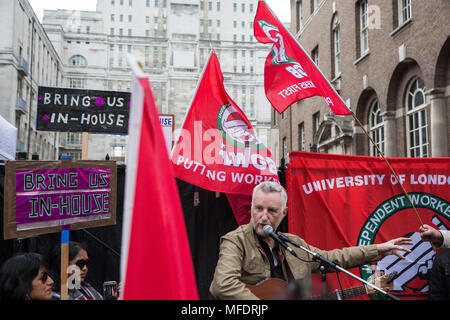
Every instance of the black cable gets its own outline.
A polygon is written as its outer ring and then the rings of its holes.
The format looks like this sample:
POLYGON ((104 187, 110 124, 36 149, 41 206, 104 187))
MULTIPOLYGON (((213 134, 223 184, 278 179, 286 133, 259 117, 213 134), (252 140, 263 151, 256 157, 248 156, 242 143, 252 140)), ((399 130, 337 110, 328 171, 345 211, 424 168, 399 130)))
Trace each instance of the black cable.
POLYGON ((104 246, 109 250, 120 258, 120 254, 104 242, 85 229, 82 229, 82 230, 98 242, 104 246))
POLYGON ((338 270, 336 270, 336 274, 337 278, 342 294, 342 300, 345 300, 345 297, 343 288, 341 284, 338 270))

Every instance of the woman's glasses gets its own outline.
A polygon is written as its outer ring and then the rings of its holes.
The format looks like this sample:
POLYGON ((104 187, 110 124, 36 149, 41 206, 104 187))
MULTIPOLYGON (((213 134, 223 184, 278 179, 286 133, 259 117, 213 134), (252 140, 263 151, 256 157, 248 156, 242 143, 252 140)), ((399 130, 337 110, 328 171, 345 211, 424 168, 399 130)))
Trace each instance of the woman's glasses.
POLYGON ((43 273, 42 271, 42 275, 40 279, 43 284, 45 284, 47 281, 49 277, 49 276, 48 272, 44 271, 43 273))
POLYGON ((84 267, 84 266, 88 267, 89 261, 88 259, 82 259, 77 261, 76 260, 75 265, 76 265, 81 269, 85 268, 84 267))

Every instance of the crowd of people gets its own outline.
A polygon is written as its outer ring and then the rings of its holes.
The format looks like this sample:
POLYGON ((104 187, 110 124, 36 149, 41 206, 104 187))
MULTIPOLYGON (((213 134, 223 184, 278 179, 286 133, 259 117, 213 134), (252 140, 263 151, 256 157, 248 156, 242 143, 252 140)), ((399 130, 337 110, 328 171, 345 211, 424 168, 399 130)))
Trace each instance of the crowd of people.
MULTIPOLYGON (((318 262, 311 262, 311 255, 297 249, 297 254, 302 261, 293 257, 271 236, 265 230, 269 225, 275 232, 287 213, 287 192, 281 185, 273 182, 264 182, 255 187, 252 198, 250 223, 239 227, 221 238, 219 257, 210 289, 211 294, 217 299, 255 299, 259 298, 245 285, 258 283, 268 278, 279 278, 287 281, 305 278, 320 267, 318 262)), ((61 296, 61 249, 58 245, 45 256, 35 253, 25 253, 16 255, 8 259, 0 268, 0 300, 59 300, 61 296)), ((379 244, 351 247, 326 251, 310 246, 302 239, 295 235, 283 233, 284 239, 293 243, 297 243, 347 269, 375 261, 384 256, 393 254, 404 260, 403 252, 411 252, 403 245, 412 245, 411 239, 401 237, 379 244)), ((436 249, 444 249, 435 256, 429 284, 429 299, 450 299, 450 250, 450 231, 440 230, 425 224, 418 229, 422 240, 427 241, 436 249)), ((103 300, 104 296, 86 281, 88 270, 89 258, 86 246, 76 242, 69 242, 68 277, 75 282, 68 286, 68 300, 103 300)), ((118 299, 119 291, 113 291, 113 299, 118 299)))

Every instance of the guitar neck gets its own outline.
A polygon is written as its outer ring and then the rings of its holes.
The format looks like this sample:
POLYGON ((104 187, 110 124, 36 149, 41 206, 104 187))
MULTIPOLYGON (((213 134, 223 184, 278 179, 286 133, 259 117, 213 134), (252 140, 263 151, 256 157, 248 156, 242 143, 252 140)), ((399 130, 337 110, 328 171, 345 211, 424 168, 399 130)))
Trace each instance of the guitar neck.
POLYGON ((326 294, 318 296, 315 296, 311 297, 311 300, 340 300, 338 299, 344 300, 360 296, 367 294, 366 286, 362 285, 356 287, 344 289, 326 293, 326 294))

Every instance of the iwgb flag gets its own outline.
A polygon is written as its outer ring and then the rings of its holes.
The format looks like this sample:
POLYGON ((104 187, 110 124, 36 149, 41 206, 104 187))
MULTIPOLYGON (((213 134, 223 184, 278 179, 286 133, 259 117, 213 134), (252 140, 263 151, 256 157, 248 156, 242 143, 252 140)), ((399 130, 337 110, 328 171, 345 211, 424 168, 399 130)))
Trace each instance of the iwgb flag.
POLYGON ((254 187, 262 181, 278 181, 277 168, 269 150, 256 136, 253 128, 243 112, 228 95, 223 84, 223 77, 217 57, 213 50, 205 68, 195 96, 182 128, 180 136, 173 150, 172 160, 177 178, 211 191, 243 195, 251 195, 254 187))
MULTIPOLYGON (((386 274, 399 273, 390 292, 402 299, 426 299, 429 290, 428 281, 435 253, 429 242, 422 241, 418 232, 420 223, 410 203, 390 171, 386 169, 385 162, 380 158, 376 157, 336 155, 302 152, 289 152, 290 162, 286 172, 288 199, 288 231, 298 235, 311 245, 326 250, 351 246, 377 244, 403 236, 413 239, 413 245, 407 246, 412 252, 403 254, 407 259, 403 260, 394 255, 387 256, 374 263, 349 270, 366 280, 382 272, 386 274)), ((397 174, 416 208, 423 223, 445 230, 450 228, 450 206, 449 202, 450 168, 450 158, 389 158, 389 162, 397 174)), ((341 274, 340 278, 343 288, 349 288, 360 286, 360 282, 341 274)), ((330 291, 340 288, 335 275, 331 273, 327 276, 330 291)), ((367 295, 359 298, 369 299, 367 295)), ((372 294, 369 298, 376 299, 372 294)))
POLYGON ((279 21, 267 6, 264 1, 259 1, 258 8, 254 21, 254 35, 259 42, 264 43, 273 43, 272 50, 266 58, 264 76, 264 81, 266 96, 276 110, 280 113, 284 111, 292 104, 297 101, 314 96, 322 96, 333 112, 337 115, 350 115, 351 113, 317 67, 311 60, 301 47, 279 21))
POLYGON ((134 76, 131 104, 129 127, 129 145, 126 178, 121 263, 121 271, 122 283, 121 298, 125 300, 172 299, 198 299, 197 291, 189 245, 177 187, 156 107, 148 78, 141 72, 132 56, 127 56, 134 76))

